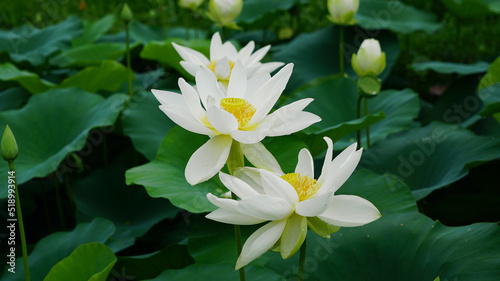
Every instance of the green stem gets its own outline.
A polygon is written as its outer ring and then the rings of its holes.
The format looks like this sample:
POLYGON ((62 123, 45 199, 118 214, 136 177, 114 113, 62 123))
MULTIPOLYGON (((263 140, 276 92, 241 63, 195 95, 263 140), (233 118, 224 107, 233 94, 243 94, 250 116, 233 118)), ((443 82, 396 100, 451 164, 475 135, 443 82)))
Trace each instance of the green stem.
MULTIPOLYGON (((357 101, 357 118, 358 120, 361 116, 361 103, 362 97, 360 94, 357 101)), ((361 130, 358 130, 357 133, 357 148, 360 149, 361 147, 361 130)))
POLYGON ((58 209, 59 218, 61 226, 63 229, 64 230, 66 229, 66 225, 63 213, 61 200, 60 193, 60 185, 59 180, 56 176, 54 180, 55 182, 56 200, 57 209, 58 209))
MULTIPOLYGON (((367 149, 371 148, 370 147, 370 135, 369 124, 366 128, 366 135, 367 149)), ((365 105, 364 103, 365 116, 369 115, 368 114, 368 99, 369 98, 365 97, 365 105)))
POLYGON ((186 40, 190 40, 190 36, 189 32, 190 26, 190 18, 189 20, 190 15, 189 13, 185 13, 185 34, 186 40))
POLYGON ((222 37, 221 39, 224 44, 225 40, 227 40, 228 32, 228 28, 224 26, 223 25, 221 29, 222 29, 221 35, 222 37))
POLYGON ((132 84, 132 74, 131 65, 130 52, 129 23, 126 23, 125 25, 126 41, 126 58, 127 62, 128 80, 128 87, 129 97, 129 101, 131 101, 133 97, 132 84))
POLYGON ((298 281, 303 281, 303 277, 305 264, 306 254, 306 241, 305 239, 300 249, 299 265, 298 272, 298 281))
MULTIPOLYGON (((234 140, 233 140, 227 162, 228 169, 231 175, 233 175, 236 168, 244 166, 244 158, 243 153, 241 149, 240 143, 234 140)), ((242 248, 241 229, 240 225, 234 225, 237 254, 238 258, 241 254, 242 248)), ((244 267, 239 269, 240 281, 246 281, 244 267)), ((232 193, 231 196, 233 200, 237 200, 238 198, 237 194, 232 193)))
MULTIPOLYGON (((29 265, 28 260, 26 241, 25 236, 24 225, 22 215, 20 200, 20 196, 17 184, 17 181, 14 180, 15 196, 16 210, 18 219, 20 235, 21 236, 21 240, 23 259, 24 266, 25 278, 26 281, 30 281, 29 265)), ((15 176, 14 160, 7 161, 8 162, 10 170, 15 176)))
POLYGON ((342 25, 338 28, 340 28, 339 45, 339 55, 340 73, 341 77, 344 77, 344 54, 343 50, 344 36, 344 26, 342 25))

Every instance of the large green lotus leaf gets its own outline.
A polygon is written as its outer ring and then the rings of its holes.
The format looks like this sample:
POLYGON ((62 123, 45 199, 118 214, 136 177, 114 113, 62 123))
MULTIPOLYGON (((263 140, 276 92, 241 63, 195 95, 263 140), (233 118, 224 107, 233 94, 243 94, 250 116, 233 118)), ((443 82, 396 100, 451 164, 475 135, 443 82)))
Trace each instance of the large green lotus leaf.
MULTIPOLYGON (((228 190, 220 183, 217 175, 208 181, 192 186, 186 181, 184 173, 187 162, 193 153, 209 139, 206 136, 195 134, 176 126, 168 132, 161 144, 156 157, 153 161, 144 165, 130 169, 126 173, 126 180, 127 184, 134 184, 143 185, 151 197, 160 197, 169 199, 173 205, 191 212, 196 213, 206 212, 214 210, 215 206, 210 203, 206 197, 208 192, 218 195, 228 190)), ((298 151, 305 145, 293 137, 284 137, 268 146, 272 148, 276 158, 281 159, 282 163, 297 161, 298 151), (279 144, 279 148, 275 146, 279 144)))
POLYGON ((487 72, 490 65, 490 63, 485 62, 481 61, 473 64, 464 64, 448 62, 431 61, 427 62, 414 63, 410 66, 416 71, 423 71, 430 70, 434 71, 438 73, 448 74, 455 73, 462 75, 478 74, 487 72))
MULTIPOLYGON (((30 253, 28 258, 31 278, 32 281, 42 281, 52 267, 60 261, 68 256, 79 246, 86 243, 94 242, 98 242, 109 246, 114 253, 123 249, 112 246, 112 236, 115 232, 116 228, 110 221, 100 218, 95 218, 91 223, 80 223, 70 232, 59 232, 51 234, 41 239, 30 253)), ((0 280, 9 280, 11 281, 24 280, 24 274, 22 274, 23 262, 22 257, 16 258, 16 265, 17 269, 21 269, 18 274, 13 275, 6 271, 0 280)))
MULTIPOLYGON (((294 63, 295 65, 293 73, 285 91, 289 93, 298 88, 318 78, 328 76, 339 73, 339 27, 331 25, 322 29, 309 33, 300 34, 291 41, 280 45, 274 46, 273 60, 288 63, 294 63)), ((351 68, 350 62, 352 54, 356 53, 364 38, 371 37, 365 34, 357 28, 351 27, 345 29, 344 55, 345 67, 346 73, 353 77, 357 77, 351 68)), ((380 42, 382 50, 386 53, 386 67, 383 73, 378 77, 385 79, 388 75, 399 54, 399 44, 396 36, 388 32, 379 32, 377 38, 380 42)))
POLYGON ((492 86, 485 88, 482 89, 479 93, 479 97, 483 102, 485 106, 483 110, 479 113, 482 116, 488 116, 500 112, 500 83, 497 83, 492 86))
MULTIPOLYGON (((150 41, 161 41, 167 37, 163 28, 162 27, 146 25, 138 21, 132 21, 129 25, 130 38, 136 42, 140 42, 144 44, 150 41)), ((166 30, 170 32, 170 27, 166 30)), ((173 36, 168 36, 171 37, 173 36)))
POLYGON ((448 10, 456 16, 462 18, 466 18, 483 17, 487 15, 492 12, 498 12, 498 8, 499 0, 441 0, 445 5, 448 10))
POLYGON ((54 66, 57 66, 62 68, 67 67, 79 67, 96 66, 100 65, 103 60, 115 60, 123 56, 125 52, 126 46, 124 43, 100 43, 98 44, 90 44, 74 47, 65 51, 50 59, 50 63, 54 66))
POLYGON ((80 221, 88 221, 95 217, 103 217, 113 222, 115 226, 120 227, 130 232, 133 237, 139 237, 145 234, 153 225, 166 218, 173 218, 178 214, 178 209, 174 207, 168 202, 164 200, 151 198, 144 189, 128 186, 126 186, 123 177, 126 169, 116 166, 108 166, 97 170, 85 178, 74 183, 72 189, 73 196, 77 207, 77 216, 80 221), (95 194, 100 194, 96 198, 95 194))
POLYGON ((62 88, 77 87, 89 92, 96 92, 100 90, 104 90, 112 92, 118 91, 123 83, 127 82, 128 71, 125 66, 118 62, 110 60, 102 61, 101 65, 96 67, 88 67, 77 73, 65 79, 58 87, 62 88))
MULTIPOLYGON (((320 237, 311 232, 307 239, 307 247, 304 280, 411 280, 434 280, 438 276, 443 280, 475 281, 479 280, 492 281, 497 280, 500 275, 500 227, 492 223, 481 223, 459 227, 449 227, 434 221, 419 213, 383 213, 380 219, 365 226, 352 228, 342 228, 328 239, 320 237)), ((295 280, 297 274, 298 254, 285 261, 278 254, 265 266, 281 274, 288 280, 295 280)))
MULTIPOLYGON (((346 194, 357 195, 367 199, 371 202, 382 212, 396 212, 401 213, 418 211, 415 201, 407 186, 399 179, 395 176, 391 175, 379 175, 367 170, 360 170, 355 172, 337 192, 339 194, 346 194)), ((231 225, 215 222, 204 219, 199 219, 192 227, 188 242, 189 251, 197 263, 235 263, 237 258, 236 254, 234 232, 234 227, 231 225)), ((242 226, 243 238, 243 243, 252 232, 256 230, 257 226, 242 226)), ((273 253, 268 253, 258 260, 253 264, 263 264, 273 257, 273 253)), ((317 237, 316 233, 309 233, 309 237, 317 237)))
MULTIPOLYGON (((87 136, 90 130, 94 128, 113 125, 122 108, 127 97, 121 94, 116 94, 106 99, 98 95, 89 93, 76 88, 67 89, 53 89, 41 94, 31 97, 27 105, 18 110, 5 111, 0 113, 0 127, 4 128, 8 123, 15 136, 19 147, 19 155, 15 162, 17 183, 21 184, 35 177, 43 177, 55 171, 60 176, 57 170, 61 162, 68 153, 80 150, 85 147, 87 136)), ((7 162, 2 162, 0 166, 0 171, 4 180, 0 180, 0 198, 7 198, 6 172, 8 168, 7 162)))
POLYGON ((466 127, 479 119, 476 114, 483 108, 482 101, 478 98, 477 93, 478 80, 476 75, 471 75, 469 76, 461 77, 450 86, 435 103, 431 109, 427 111, 422 119, 422 123, 425 125, 435 121, 452 124, 462 124, 462 126, 466 127))
POLYGON ((298 161, 298 154, 302 148, 307 148, 307 145, 299 138, 292 136, 282 136, 280 137, 271 137, 265 138, 262 142, 265 146, 277 160, 280 165, 282 169, 285 173, 290 173, 294 172, 296 166, 298 161))
MULTIPOLYGON (((336 143, 336 148, 343 148, 356 141, 355 130, 363 129, 370 124, 370 137, 371 143, 375 143, 386 138, 390 134, 401 131, 410 127, 413 118, 417 117, 420 108, 418 96, 412 91, 408 89, 399 91, 393 90, 383 91, 368 100, 369 115, 360 119, 356 119, 356 110, 358 95, 355 83, 351 79, 343 78, 333 78, 324 80, 292 93, 291 100, 306 98, 312 98, 316 99, 305 110, 316 114, 323 118, 321 122, 315 124, 304 130, 308 135, 315 134, 313 142, 324 148, 322 136, 330 136, 336 143)), ((318 151, 315 145, 310 145, 316 155, 318 151)), ((365 143, 365 134, 363 130, 362 143, 365 143)), ((311 136, 306 138, 311 144, 311 136)), ((362 116, 365 113, 362 106, 362 116)))
POLYGON ((94 242, 81 245, 76 249, 66 258, 57 263, 50 271, 44 281, 65 281, 69 279, 73 281, 105 281, 110 272, 117 260, 115 254, 106 246, 98 242, 94 242))
POLYGON ((184 77, 191 78, 193 77, 185 71, 182 67, 179 62, 182 60, 180 56, 174 48, 171 43, 174 42, 182 46, 188 47, 204 54, 208 59, 209 55, 210 45, 210 40, 187 40, 176 38, 169 38, 164 41, 160 42, 156 41, 152 41, 146 44, 140 53, 140 57, 144 59, 154 60, 159 62, 164 65, 176 70, 184 76, 184 77))
POLYGON ((157 153, 161 143, 164 138, 166 133, 176 125, 157 107, 160 105, 154 96, 150 91, 138 91, 122 115, 123 121, 123 130, 124 134, 130 137, 135 148, 145 156, 150 161, 154 159, 157 153))
POLYGON ((374 30, 387 29, 399 33, 408 34, 417 31, 424 31, 429 34, 433 33, 439 29, 441 25, 437 20, 436 16, 430 13, 422 11, 398 1, 363 0, 360 1, 359 9, 355 17, 357 19, 360 26, 366 29, 374 30))
POLYGON ((104 34, 110 30, 114 23, 115 19, 114 14, 109 14, 100 19, 96 21, 92 21, 84 22, 84 30, 82 35, 78 37, 72 39, 72 48, 79 46, 95 42, 98 39, 104 34))
POLYGON ((35 66, 38 66, 44 63, 47 57, 58 51, 69 48, 71 39, 78 36, 82 33, 82 25, 80 20, 73 16, 59 23, 42 29, 38 29, 30 25, 26 25, 10 30, 0 30, 0 52, 4 51, 9 53, 11 59, 16 62, 21 62, 26 61, 35 66))
MULTIPOLYGON (((196 275, 204 280, 230 281, 239 280, 239 273, 234 268, 234 264, 194 264, 182 269, 178 269, 166 270, 156 278, 143 281, 183 280, 196 280, 196 275)), ((264 280, 268 281, 281 280, 285 280, 280 275, 266 268, 258 266, 249 266, 245 268, 246 280, 264 280)))
POLYGON ((212 179, 192 187, 185 179, 184 170, 189 159, 194 152, 208 140, 208 137, 192 133, 176 126, 167 133, 161 144, 156 157, 154 160, 144 165, 132 168, 125 173, 127 185, 135 184, 143 185, 150 196, 154 198, 168 198, 173 205, 191 212, 196 213, 211 211, 215 208, 206 198, 206 194, 210 192, 218 195, 224 192, 225 190, 218 179, 212 179))
POLYGON ((381 174, 390 173, 400 177, 410 188, 417 199, 422 199, 434 190, 440 188, 460 179, 468 173, 467 166, 476 162, 489 161, 500 157, 500 139, 493 137, 479 136, 457 125, 450 125, 434 122, 424 128, 416 128, 391 136, 383 142, 378 143, 365 152, 361 161, 361 166, 381 174))
POLYGON ((246 0, 241 13, 235 21, 240 25, 247 26, 252 26, 253 28, 257 28, 268 27, 273 21, 276 17, 276 13, 288 10, 299 2, 305 2, 302 0, 289 0, 285 1, 281 0, 246 0))
POLYGON ((29 92, 24 89, 20 87, 12 87, 10 88, 0 92, 0 99, 2 102, 0 105, 0 111, 3 111, 12 109, 16 109, 18 108, 28 100, 31 95, 29 92))
POLYGON ((490 66, 487 73, 482 78, 480 81, 478 90, 480 91, 484 88, 489 87, 495 84, 500 82, 500 57, 498 57, 490 66))
POLYGON ((167 269, 180 269, 194 263, 193 258, 188 254, 187 246, 181 245, 173 244, 160 251, 150 254, 138 256, 122 257, 118 257, 118 260, 114 268, 113 274, 115 278, 123 277, 123 278, 127 279, 127 277, 142 280, 155 278, 167 269))
POLYGON ((0 80, 5 82, 14 81, 20 84, 20 85, 31 93, 34 94, 40 93, 46 91, 54 86, 54 84, 41 78, 36 74, 28 71, 20 70, 14 65, 8 62, 0 65, 0 80))

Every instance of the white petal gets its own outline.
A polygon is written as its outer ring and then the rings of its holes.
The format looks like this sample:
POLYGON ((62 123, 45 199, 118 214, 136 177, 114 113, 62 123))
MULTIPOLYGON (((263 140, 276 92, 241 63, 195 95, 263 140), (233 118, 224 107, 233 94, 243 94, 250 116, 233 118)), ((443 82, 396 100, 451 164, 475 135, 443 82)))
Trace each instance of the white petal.
POLYGON ((253 233, 247 240, 244 245, 241 253, 237 261, 236 266, 236 270, 240 269, 255 259, 259 257, 273 246, 278 240, 281 236, 286 225, 286 220, 280 220, 271 222, 263 226, 253 233))
POLYGON ((252 187, 254 190, 260 194, 264 194, 260 173, 260 169, 259 169, 252 167, 241 167, 234 170, 234 176, 242 180, 252 187))
POLYGON ((270 111, 280 96, 282 92, 285 88, 288 81, 292 73, 293 68, 293 64, 290 63, 284 67, 274 76, 258 89, 252 97, 251 104, 257 109, 249 124, 254 124, 260 122, 270 111))
POLYGON ((207 110, 206 114, 208 122, 213 126, 215 130, 222 134, 227 135, 234 131, 238 130, 238 123, 236 118, 230 113, 218 107, 214 106, 207 110))
POLYGON ((223 57, 223 58, 217 61, 214 68, 214 71, 217 77, 220 78, 224 79, 228 78, 231 72, 231 70, 229 62, 227 58, 228 57, 223 57))
POLYGON ((212 138, 199 148, 194 153, 190 158, 187 164, 185 171, 186 180, 192 185, 205 181, 213 177, 223 167, 227 160, 229 153, 232 141, 231 137, 223 135, 219 135, 212 138))
POLYGON ((211 40, 210 49, 210 60, 213 61, 219 60, 220 58, 224 57, 224 53, 222 49, 222 41, 219 33, 217 32, 212 36, 211 40))
POLYGON ((259 88, 269 80, 271 79, 271 75, 267 73, 256 76, 250 77, 247 82, 247 86, 245 96, 245 100, 250 101, 251 101, 254 94, 258 88, 259 88))
POLYGON ((253 144, 246 144, 240 143, 241 148, 245 156, 248 160, 253 165, 258 168, 263 169, 274 172, 280 174, 284 174, 279 164, 272 154, 269 152, 261 142, 253 144))
POLYGON ((357 196, 349 195, 338 195, 333 197, 331 204, 325 212, 317 217, 330 224, 342 227, 351 227, 360 226, 371 222, 377 219, 381 216, 379 211, 372 203, 365 199, 357 196))
POLYGON ((299 202, 296 206, 295 210, 297 214, 308 217, 314 217, 319 215, 325 212, 331 203, 333 197, 333 192, 329 192, 331 193, 326 193, 318 195, 316 197, 306 200, 299 202))
POLYGON ((199 94, 201 100, 206 110, 212 106, 218 105, 221 99, 224 98, 224 95, 219 88, 218 85, 217 79, 214 74, 210 70, 206 69, 202 69, 196 73, 196 82, 197 90, 199 94))
POLYGON ((269 45, 266 46, 261 48, 251 55, 246 64, 250 66, 255 63, 260 62, 261 59, 266 55, 269 50, 271 46, 269 45))
POLYGON ((229 190, 235 194, 240 198, 244 198, 257 195, 260 194, 252 188, 252 187, 242 180, 230 175, 226 174, 222 172, 219 172, 219 177, 221 181, 229 190))
POLYGON ((268 133, 268 129, 264 126, 258 130, 250 131, 245 131, 241 130, 233 131, 231 133, 231 137, 237 141, 244 144, 253 144, 257 143, 261 141, 266 137, 268 133))
POLYGON ((328 137, 326 137, 322 138, 326 141, 327 145, 327 150, 323 165, 321 174, 317 182, 317 186, 322 186, 329 169, 333 156, 333 144, 332 140, 328 137))
POLYGON ((246 214, 259 219, 266 220, 280 220, 285 218, 292 214, 294 210, 292 206, 284 199, 269 196, 265 195, 258 195, 250 197, 244 198, 240 200, 238 206, 238 210, 246 214))
POLYGON ((250 41, 249 43, 238 52, 237 59, 241 61, 244 66, 253 51, 255 47, 255 45, 254 41, 250 41))
POLYGON ((262 185, 266 194, 272 197, 285 199, 291 206, 295 206, 299 200, 298 194, 291 184, 285 180, 273 173, 263 170, 261 172, 262 185))
POLYGON ((273 122, 272 127, 271 125, 269 131, 268 136, 279 136, 288 135, 302 130, 312 125, 313 124, 321 121, 320 117, 312 113, 308 112, 299 112, 292 119, 288 119, 286 123, 273 122))
POLYGON ((237 57, 237 53, 238 53, 236 49, 232 43, 228 41, 229 42, 225 42, 222 46, 222 50, 225 56, 230 60, 235 61, 237 57))
POLYGON ((259 66, 257 70, 253 73, 254 76, 259 75, 265 73, 270 73, 274 71, 280 67, 284 65, 284 63, 280 62, 267 62, 269 63, 264 63, 259 66))
POLYGON ((206 215, 206 218, 216 221, 224 223, 242 225, 251 225, 263 222, 265 221, 247 215, 237 210, 238 203, 236 200, 219 198, 215 196, 208 192, 207 197, 211 202, 220 208, 206 215))
MULTIPOLYGON (((185 103, 184 99, 181 94, 175 92, 152 89, 153 90, 151 90, 156 99, 163 105, 173 105, 187 107, 185 103)), ((179 80, 180 81, 181 77, 179 80)))
POLYGON ((174 47, 183 60, 187 62, 192 62, 201 65, 207 66, 210 62, 203 54, 195 50, 185 47, 179 45, 173 42, 172 43, 173 47, 174 47))
POLYGON ((231 97, 240 98, 244 99, 247 85, 247 77, 241 61, 237 61, 234 66, 232 70, 230 79, 228 84, 227 93, 227 97, 231 97))
POLYGON ((334 192, 340 188, 350 176, 354 171, 358 164, 362 155, 363 148, 356 151, 356 142, 347 148, 332 161, 325 177, 325 181, 318 192, 321 193, 333 191, 334 192))
POLYGON ((304 148, 299 151, 298 161, 297 165, 295 169, 295 173, 299 173, 302 176, 307 176, 311 179, 314 179, 314 164, 313 159, 309 151, 305 148, 304 148))
POLYGON ((194 77, 199 70, 204 68, 203 66, 197 63, 182 61, 180 61, 180 64, 186 71, 187 72, 194 77))
POLYGON ((181 77, 178 84, 181 91, 184 99, 187 106, 195 117, 199 120, 205 119, 206 115, 205 111, 202 107, 200 101, 199 96, 195 89, 190 85, 183 79, 181 77))
POLYGON ((211 130, 201 123, 192 113, 187 107, 172 106, 166 105, 162 105, 158 107, 174 122, 183 128, 189 131, 200 134, 212 136, 216 134, 211 130))

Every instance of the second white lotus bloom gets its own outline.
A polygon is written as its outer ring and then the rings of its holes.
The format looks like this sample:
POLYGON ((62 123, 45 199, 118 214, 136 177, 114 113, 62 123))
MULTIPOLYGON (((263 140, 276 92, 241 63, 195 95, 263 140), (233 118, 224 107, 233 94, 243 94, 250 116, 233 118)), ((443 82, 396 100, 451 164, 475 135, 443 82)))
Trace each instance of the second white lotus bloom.
POLYGON ((386 64, 386 57, 385 53, 381 51, 381 47, 379 41, 375 39, 365 39, 362 43, 357 53, 352 55, 351 61, 353 69, 360 78, 367 75, 370 75, 374 77, 382 73, 385 68, 386 64))
POLYGON ((151 90, 161 104, 160 109, 173 121, 185 129, 195 133, 207 135, 212 137, 191 156, 185 170, 186 180, 192 185, 208 180, 216 174, 225 164, 234 141, 238 142, 243 152, 249 160, 261 157, 254 155, 269 154, 260 142, 264 137, 287 135, 301 130, 321 120, 318 116, 302 110, 314 99, 303 99, 280 108, 270 114, 269 113, 285 88, 293 70, 293 64, 288 64, 273 77, 267 74, 254 77, 248 80, 245 71, 241 62, 237 61, 226 91, 221 90, 214 74, 206 69, 199 70, 196 75, 196 89, 181 78, 178 83, 182 94, 167 91, 151 90))
MULTIPOLYGON (((308 227, 320 235, 327 238, 340 227, 355 227, 370 223, 381 216, 377 208, 367 200, 357 196, 349 195, 335 195, 335 193, 353 173, 362 155, 362 149, 356 151, 356 143, 348 147, 332 161, 333 151, 333 143, 330 139, 325 137, 328 148, 320 177, 316 180, 314 176, 313 158, 307 149, 302 149, 299 154, 297 166, 294 173, 284 174, 279 167, 274 172, 252 168, 241 168, 235 173, 236 177, 221 173, 219 175, 222 182, 229 190, 237 195, 242 200, 225 199, 219 198, 209 193, 207 197, 218 209, 210 213, 205 217, 219 222, 238 225, 252 225, 270 221, 252 234, 246 241, 236 264, 236 269, 241 268, 271 249, 280 251, 283 258, 287 258, 293 255, 300 247, 305 239, 308 227)), ((273 159, 262 160, 267 163, 276 163, 267 167, 276 166, 277 162, 273 159)))
POLYGON ((172 43, 172 44, 183 60, 179 64, 190 74, 195 76, 200 67, 207 69, 213 72, 224 87, 228 86, 229 79, 236 61, 241 61, 248 78, 266 73, 270 73, 285 64, 281 62, 276 62, 260 63, 261 59, 267 54, 271 46, 267 45, 253 53, 255 46, 255 42, 251 41, 238 52, 236 48, 231 42, 225 42, 224 45, 218 32, 212 36, 210 47, 210 59, 198 51, 172 43))

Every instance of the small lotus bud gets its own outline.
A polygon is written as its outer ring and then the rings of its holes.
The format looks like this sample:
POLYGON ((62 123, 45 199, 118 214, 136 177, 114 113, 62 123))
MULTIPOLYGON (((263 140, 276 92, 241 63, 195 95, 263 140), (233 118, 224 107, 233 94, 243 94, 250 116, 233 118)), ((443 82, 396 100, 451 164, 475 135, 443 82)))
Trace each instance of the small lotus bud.
POLYGON ((205 0, 179 0, 178 5, 179 3, 179 6, 193 11, 197 9, 204 1, 205 0))
POLYGON ((243 4, 243 0, 210 0, 209 4, 209 8, 208 17, 213 21, 220 26, 228 26, 235 19, 239 16, 242 10, 243 4))
POLYGON ((5 161, 10 161, 16 159, 16 158, 18 154, 18 146, 15 138, 11 130, 8 125, 7 125, 4 131, 0 146, 1 154, 5 161))
POLYGON ((368 75, 375 77, 383 72, 386 64, 386 58, 385 53, 381 52, 381 48, 378 40, 374 39, 365 39, 361 45, 357 53, 352 55, 351 63, 354 70, 360 78, 361 77, 368 75))
POLYGON ((132 12, 126 2, 123 6, 121 13, 121 19, 125 21, 125 23, 129 23, 132 20, 133 16, 132 12))
POLYGON ((356 23, 354 17, 359 7, 359 0, 328 0, 327 5, 328 10, 330 15, 326 17, 332 22, 339 25, 352 25, 356 23))

